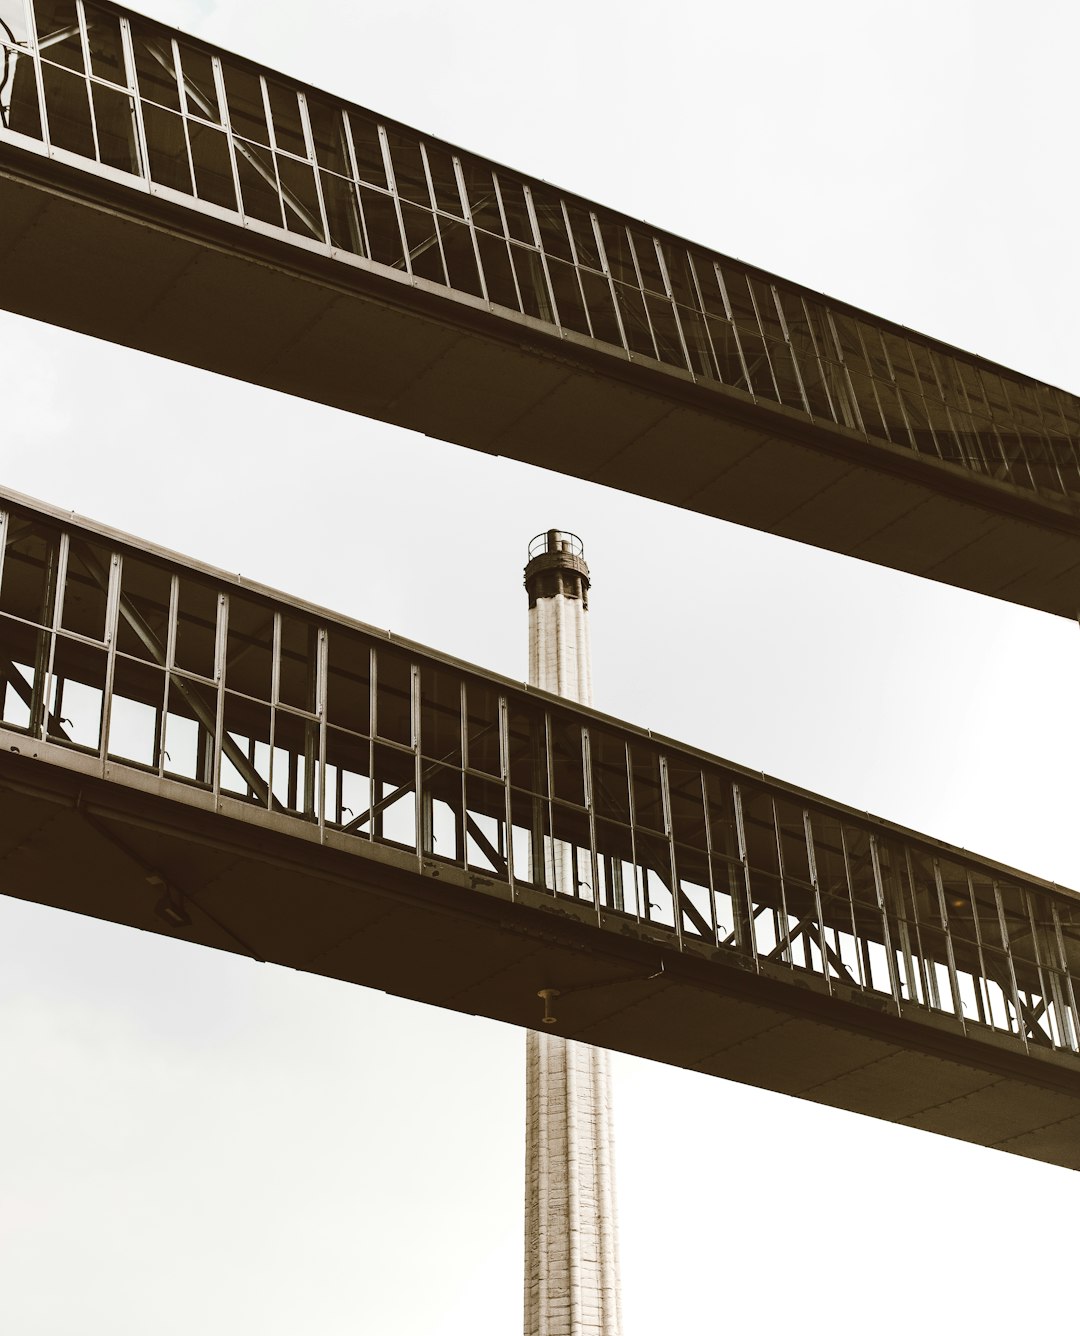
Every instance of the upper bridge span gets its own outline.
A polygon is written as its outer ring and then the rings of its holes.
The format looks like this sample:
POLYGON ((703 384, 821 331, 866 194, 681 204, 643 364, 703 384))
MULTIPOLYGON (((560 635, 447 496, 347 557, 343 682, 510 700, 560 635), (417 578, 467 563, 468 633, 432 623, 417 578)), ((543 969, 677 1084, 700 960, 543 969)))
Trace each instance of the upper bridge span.
POLYGON ((501 454, 1067 617, 1080 608, 1080 399, 505 168, 114 6, 74 0, 0 0, 0 303, 7 309, 495 454, 501 454))

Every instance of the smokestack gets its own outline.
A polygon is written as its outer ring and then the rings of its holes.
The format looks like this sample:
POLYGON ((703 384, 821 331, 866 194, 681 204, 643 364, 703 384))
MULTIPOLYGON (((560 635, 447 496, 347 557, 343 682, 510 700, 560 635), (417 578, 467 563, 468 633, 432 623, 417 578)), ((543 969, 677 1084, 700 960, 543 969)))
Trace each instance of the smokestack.
POLYGON ((582 542, 576 535, 552 528, 533 539, 529 546, 529 561, 525 569, 524 580, 529 602, 529 683, 584 704, 592 704, 592 688, 588 615, 589 569, 584 559, 582 542))
MULTIPOLYGON (((524 1336, 622 1336, 612 1138, 611 1086, 607 1052, 549 1033, 527 1032, 526 1181, 524 1336)), ((529 603, 529 684, 589 705, 592 693, 588 614, 589 572, 579 537, 553 528, 532 541, 524 577, 529 603)), ((549 867, 549 883, 561 888, 575 886, 572 867, 549 867)), ((568 859, 569 851, 551 847, 546 856, 551 860, 568 859)))

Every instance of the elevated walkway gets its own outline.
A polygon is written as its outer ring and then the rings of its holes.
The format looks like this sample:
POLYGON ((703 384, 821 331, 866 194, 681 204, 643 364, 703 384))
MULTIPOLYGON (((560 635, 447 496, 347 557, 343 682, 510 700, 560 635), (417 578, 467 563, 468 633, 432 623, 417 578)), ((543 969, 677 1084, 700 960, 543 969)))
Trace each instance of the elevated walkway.
POLYGON ((523 1026, 540 1027, 548 988, 558 1034, 1080 1169, 1080 896, 723 760, 9 493, 0 496, 0 892, 523 1026))
POLYGON ((491 163, 115 7, 63 0, 38 5, 36 31, 22 0, 1 0, 0 50, 0 305, 22 314, 399 425, 1067 617, 1080 608, 1080 399, 491 163))

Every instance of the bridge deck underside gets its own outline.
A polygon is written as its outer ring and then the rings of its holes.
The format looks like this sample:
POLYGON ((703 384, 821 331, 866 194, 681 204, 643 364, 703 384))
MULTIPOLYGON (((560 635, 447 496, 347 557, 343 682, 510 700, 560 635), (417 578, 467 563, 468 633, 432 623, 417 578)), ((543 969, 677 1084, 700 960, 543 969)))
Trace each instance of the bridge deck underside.
POLYGON ((175 209, 144 195, 133 212, 133 191, 96 181, 93 200, 73 169, 41 161, 48 183, 26 176, 28 156, 0 148, 0 304, 12 311, 484 451, 499 454, 1059 615, 1074 616, 1080 603, 1080 525, 1071 502, 1037 496, 836 426, 813 425, 800 413, 714 385, 706 391, 684 376, 615 357, 521 317, 517 323, 492 316, 483 303, 443 292, 422 280, 322 257, 193 212, 178 229, 175 209))
POLYGON ((677 956, 638 934, 615 937, 528 892, 427 860, 372 844, 359 858, 94 778, 7 753, 0 756, 0 872, 4 893, 464 1012, 537 1028, 542 1010, 537 989, 560 986, 557 1032, 610 1048, 1073 1168, 1080 1168, 1080 1089, 1074 1072, 953 1035, 921 1019, 900 1021, 877 1008, 839 1002, 775 978, 677 956), (150 871, 184 888, 188 926, 169 927, 155 911, 161 889, 150 871))

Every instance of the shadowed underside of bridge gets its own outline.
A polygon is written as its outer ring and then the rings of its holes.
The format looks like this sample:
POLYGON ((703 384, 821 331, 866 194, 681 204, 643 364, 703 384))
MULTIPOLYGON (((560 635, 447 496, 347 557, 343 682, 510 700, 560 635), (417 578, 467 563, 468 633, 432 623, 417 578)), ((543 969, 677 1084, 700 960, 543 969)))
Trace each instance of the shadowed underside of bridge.
POLYGON ((361 985, 453 1010, 539 1029, 542 988, 559 986, 556 1034, 1080 1170, 1080 1077, 1075 1064, 1052 1066, 939 1030, 793 984, 785 968, 759 973, 675 953, 669 943, 601 930, 546 898, 519 887, 515 897, 495 881, 372 844, 360 859, 119 787, 0 757, 0 883, 3 893, 361 985), (148 875, 196 889, 183 901, 190 926, 172 928, 155 912, 162 890, 148 875))
POLYGON ((0 0, 0 305, 7 309, 258 384, 997 597, 1071 617, 1080 603, 1080 400, 450 147, 118 9, 60 0, 36 5, 36 28, 21 0, 0 0))
POLYGON ((539 989, 554 988, 559 1034, 1074 1168, 1080 1168, 1080 896, 694 750, 15 496, 0 497, 0 892, 518 1025, 540 1026, 539 989))

